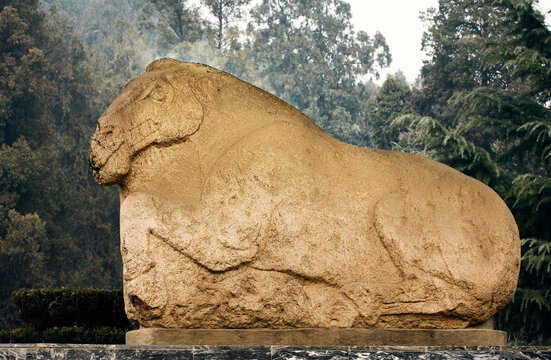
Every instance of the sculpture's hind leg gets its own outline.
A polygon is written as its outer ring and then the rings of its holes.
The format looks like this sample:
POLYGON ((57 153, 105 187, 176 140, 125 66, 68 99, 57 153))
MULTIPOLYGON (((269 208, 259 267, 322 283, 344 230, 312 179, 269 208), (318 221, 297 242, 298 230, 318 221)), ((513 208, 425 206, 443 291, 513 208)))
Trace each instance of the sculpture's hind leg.
MULTIPOLYGON (((498 217, 510 215, 497 195, 484 185, 473 180, 455 181, 452 173, 449 179, 444 177, 430 186, 412 188, 408 191, 398 190, 381 199, 375 206, 375 227, 381 240, 408 282, 417 283, 423 291, 426 300, 416 298, 413 293, 407 301, 420 303, 417 305, 405 304, 408 313, 417 312, 434 317, 436 327, 447 327, 446 321, 454 322, 458 320, 469 319, 464 326, 484 321, 505 304, 492 302, 496 294, 512 291, 509 278, 515 270, 515 264, 510 263, 506 253, 514 250, 514 229, 502 228, 503 221, 498 217), (495 213, 496 223, 490 222, 484 212, 486 208, 505 211, 495 213)), ((509 297, 500 295, 501 300, 509 297)), ((464 177, 459 172, 456 176, 464 177)))

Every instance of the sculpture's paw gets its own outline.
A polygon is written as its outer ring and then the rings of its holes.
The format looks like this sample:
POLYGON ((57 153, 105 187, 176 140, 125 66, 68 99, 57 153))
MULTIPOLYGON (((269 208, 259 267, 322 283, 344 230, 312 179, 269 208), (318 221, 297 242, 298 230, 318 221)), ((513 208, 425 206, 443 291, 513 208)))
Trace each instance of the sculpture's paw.
POLYGON ((128 251, 124 251, 124 248, 122 252, 124 261, 123 264, 123 279, 126 281, 131 281, 152 270, 156 263, 154 262, 146 256, 134 257, 128 255, 128 251))
POLYGON ((378 322, 381 315, 381 311, 382 305, 375 293, 364 284, 350 284, 340 289, 340 293, 353 302, 359 315, 355 320, 353 325, 363 327, 372 327, 378 322))
POLYGON ((127 312, 129 315, 134 314, 138 314, 144 320, 149 320, 161 317, 168 301, 168 296, 164 280, 157 273, 153 267, 149 271, 133 280, 125 283, 125 292, 127 312))
POLYGON ((150 233, 196 263, 212 271, 224 271, 236 267, 253 259, 258 249, 256 242, 259 230, 252 226, 248 228, 241 226, 237 222, 229 220, 225 221, 211 221, 207 218, 201 221, 206 222, 211 226, 197 224, 190 215, 185 213, 183 209, 175 208, 160 217, 160 220, 150 229, 150 233))
POLYGON ((152 229, 151 234, 157 237, 177 251, 199 265, 211 271, 219 272, 229 270, 237 267, 252 260, 257 252, 257 246, 251 246, 243 249, 239 249, 226 244, 224 241, 217 238, 205 237, 198 237, 187 234, 180 230, 172 233, 168 233, 152 229))
POLYGON ((150 234, 158 238, 162 241, 170 246, 175 250, 182 253, 187 254, 189 251, 189 247, 193 239, 192 235, 190 233, 186 232, 183 225, 178 226, 176 225, 168 225, 161 223, 154 227, 149 229, 150 234))

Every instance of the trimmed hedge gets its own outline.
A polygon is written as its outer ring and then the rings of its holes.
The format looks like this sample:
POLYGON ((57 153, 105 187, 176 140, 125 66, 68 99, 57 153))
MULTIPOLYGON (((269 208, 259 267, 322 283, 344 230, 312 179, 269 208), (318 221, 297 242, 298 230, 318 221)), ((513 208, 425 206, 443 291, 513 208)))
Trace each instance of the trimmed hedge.
POLYGON ((58 328, 56 327, 40 332, 32 328, 22 328, 7 330, 0 330, 0 343, 63 343, 86 344, 124 344, 126 329, 108 328, 109 327, 87 329, 80 327, 64 327, 58 328))
POLYGON ((44 331, 41 337, 41 342, 48 343, 67 343, 90 344, 125 344, 125 339, 126 329, 112 328, 105 327, 88 329, 77 327, 64 327, 62 328, 51 328, 44 331))
POLYGON ((62 288, 58 289, 26 289, 15 291, 12 295, 12 301, 16 308, 19 316, 25 324, 40 331, 50 328, 67 328, 107 328, 130 329, 131 325, 126 316, 124 308, 123 291, 118 290, 85 289, 79 290, 62 288))
POLYGON ((40 338, 40 332, 35 329, 31 328, 19 328, 15 329, 0 329, 0 343, 37 343, 40 338))

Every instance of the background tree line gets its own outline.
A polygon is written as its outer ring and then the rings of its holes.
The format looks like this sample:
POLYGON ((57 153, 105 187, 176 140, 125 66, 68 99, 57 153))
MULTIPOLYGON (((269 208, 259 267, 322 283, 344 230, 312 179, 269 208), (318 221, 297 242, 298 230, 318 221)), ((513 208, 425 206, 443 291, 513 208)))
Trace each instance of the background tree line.
POLYGON ((383 36, 353 30, 350 5, 344 0, 133 0, 0 0, 0 245, 0 328, 18 324, 8 298, 13 290, 25 287, 47 287, 56 286, 117 288, 121 286, 117 189, 96 186, 86 163, 90 137, 98 117, 131 78, 140 75, 151 60, 167 56, 181 60, 203 62, 229 72, 283 98, 310 116, 316 123, 340 140, 359 145, 417 153, 441 161, 490 185, 505 199, 515 215, 523 240, 523 259, 519 288, 513 302, 498 316, 498 325, 508 330, 518 342, 550 343, 551 298, 550 289, 551 260, 551 141, 551 34, 533 0, 440 0, 437 8, 427 10, 422 16, 428 28, 421 45, 429 56, 415 85, 408 84, 400 75, 388 77, 380 87, 371 80, 391 62, 391 54, 383 36))

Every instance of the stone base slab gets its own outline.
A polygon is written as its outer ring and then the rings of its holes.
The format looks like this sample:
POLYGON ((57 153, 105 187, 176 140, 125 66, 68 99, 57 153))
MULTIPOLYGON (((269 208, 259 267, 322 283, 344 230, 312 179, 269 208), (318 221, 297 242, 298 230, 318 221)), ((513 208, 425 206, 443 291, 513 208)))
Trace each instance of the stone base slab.
POLYGON ((236 360, 246 359, 267 360, 300 360, 304 359, 345 360, 367 359, 380 360, 397 359, 418 360, 467 359, 471 360, 526 359, 551 360, 551 347, 408 347, 404 346, 368 347, 300 347, 270 346, 159 346, 100 345, 43 344, 0 344, 0 360, 87 360, 91 359, 100 360, 236 360))
POLYGON ((293 329, 179 329, 143 328, 138 330, 131 331, 126 334, 126 344, 131 345, 220 345, 265 346, 273 345, 284 346, 376 346, 381 345, 400 346, 506 346, 507 336, 506 332, 497 330, 476 328, 460 329, 373 329, 339 328, 293 329))

